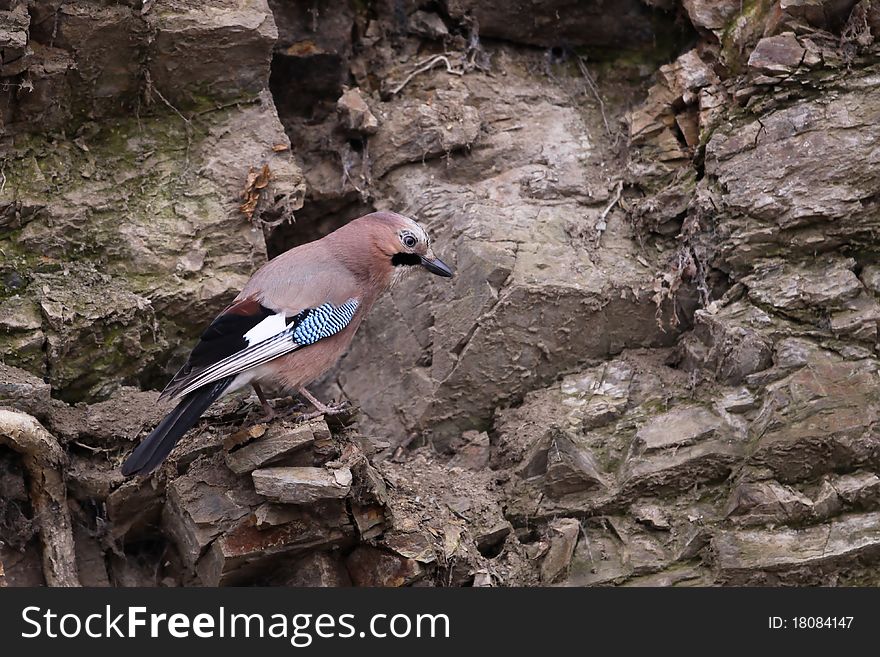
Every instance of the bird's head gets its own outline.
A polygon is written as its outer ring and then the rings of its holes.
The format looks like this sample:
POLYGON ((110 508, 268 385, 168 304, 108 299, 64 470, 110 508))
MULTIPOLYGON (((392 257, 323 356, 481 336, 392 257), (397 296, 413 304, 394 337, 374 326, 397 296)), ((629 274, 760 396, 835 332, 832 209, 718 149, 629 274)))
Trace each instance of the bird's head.
POLYGON ((433 253, 429 237, 424 229, 412 219, 392 212, 385 211, 373 213, 352 222, 363 222, 370 235, 372 247, 377 257, 385 261, 382 265, 390 265, 395 273, 409 271, 415 267, 421 267, 434 274, 445 277, 453 276, 453 270, 433 253))

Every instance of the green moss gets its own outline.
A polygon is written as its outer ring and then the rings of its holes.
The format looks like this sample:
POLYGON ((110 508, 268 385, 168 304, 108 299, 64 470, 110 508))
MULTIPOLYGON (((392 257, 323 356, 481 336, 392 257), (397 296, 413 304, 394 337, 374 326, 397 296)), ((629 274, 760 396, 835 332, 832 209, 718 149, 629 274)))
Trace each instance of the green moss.
MULTIPOLYGON (((155 290, 169 288, 168 258, 174 258, 176 243, 164 237, 181 229, 181 207, 194 218, 217 217, 219 199, 216 184, 199 173, 196 152, 208 129, 198 117, 188 124, 175 114, 160 114, 141 118, 115 119, 85 126, 77 143, 62 136, 21 135, 4 155, 3 166, 7 179, 0 203, 14 203, 23 216, 21 224, 0 230, 0 299, 19 293, 37 298, 47 283, 66 308, 61 345, 75 345, 75 353, 50 356, 50 377, 58 395, 72 402, 109 393, 108 381, 134 381, 144 364, 164 359, 169 347, 160 331, 157 335, 153 310, 122 297, 101 310, 102 294, 153 296, 155 290), (147 239, 150 249, 131 249, 131 240, 147 239), (102 274, 104 283, 83 282, 89 272, 102 274), (154 268, 149 257, 151 251, 165 261, 154 268), (146 259, 134 261, 132 255, 141 251, 146 259), (124 308, 131 308, 131 316, 120 317, 124 308), (59 276, 59 272, 69 270, 70 277, 59 276)), ((15 355, 11 341, 0 341, 0 356, 41 375, 46 361, 45 353, 15 355)), ((170 334, 192 334, 196 312, 171 319, 163 328, 170 334)), ((203 97, 200 104, 212 111, 211 124, 221 120, 236 108, 215 110, 215 102, 203 97)))
POLYGON ((0 360, 8 365, 23 369, 41 377, 45 375, 45 355, 42 348, 42 344, 30 333, 0 334, 0 360))
POLYGON ((774 4, 771 0, 742 0, 742 10, 734 15, 723 29, 720 40, 721 44, 721 60, 728 68, 730 76, 736 76, 742 73, 745 62, 743 54, 750 49, 745 47, 752 41, 760 37, 762 32, 763 19, 774 4), (737 27, 743 17, 745 20, 747 33, 750 29, 755 33, 746 37, 745 41, 737 40, 737 27))

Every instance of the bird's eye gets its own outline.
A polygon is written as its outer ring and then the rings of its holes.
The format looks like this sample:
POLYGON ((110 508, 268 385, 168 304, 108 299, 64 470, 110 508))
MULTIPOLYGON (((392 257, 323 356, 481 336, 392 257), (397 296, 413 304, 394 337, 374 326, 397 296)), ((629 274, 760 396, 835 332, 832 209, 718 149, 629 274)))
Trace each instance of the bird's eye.
POLYGON ((402 242, 407 248, 411 248, 415 247, 417 243, 417 239, 411 234, 405 234, 402 238, 402 242))

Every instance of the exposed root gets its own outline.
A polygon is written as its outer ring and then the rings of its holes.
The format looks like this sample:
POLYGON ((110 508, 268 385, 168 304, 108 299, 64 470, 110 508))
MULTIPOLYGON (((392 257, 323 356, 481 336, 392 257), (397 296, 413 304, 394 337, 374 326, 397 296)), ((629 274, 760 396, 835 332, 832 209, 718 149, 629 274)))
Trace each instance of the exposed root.
POLYGON ((30 496, 41 539, 44 576, 49 586, 79 586, 71 521, 66 495, 66 488, 61 468, 65 458, 63 451, 55 438, 30 414, 0 408, 0 443, 21 454, 24 466, 28 474, 30 496))
POLYGON ((619 180, 615 186, 613 195, 611 200, 601 214, 595 225, 596 235, 595 243, 598 247, 600 244, 602 235, 607 228, 607 218, 612 209, 620 202, 623 188, 623 181, 619 180))
POLYGON ((414 77, 435 67, 439 64, 445 64, 447 73, 459 76, 463 76, 465 72, 464 68, 454 68, 447 55, 435 55, 417 64, 413 70, 408 74, 404 80, 391 89, 389 93, 391 97, 400 92, 414 77))

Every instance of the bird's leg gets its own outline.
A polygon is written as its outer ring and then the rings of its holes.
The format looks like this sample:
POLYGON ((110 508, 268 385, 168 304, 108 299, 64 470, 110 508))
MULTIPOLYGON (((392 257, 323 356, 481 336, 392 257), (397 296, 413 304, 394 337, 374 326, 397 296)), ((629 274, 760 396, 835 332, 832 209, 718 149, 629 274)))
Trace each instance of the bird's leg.
POLYGON ((252 382, 252 386, 257 396, 260 401, 265 414, 264 421, 268 422, 274 419, 276 415, 274 408, 270 405, 258 383, 252 382))
POLYGON ((317 409, 317 412, 302 416, 303 419, 313 419, 321 415, 335 415, 341 413, 344 409, 347 403, 343 402, 335 405, 327 405, 323 403, 316 398, 303 387, 299 387, 298 391, 303 397, 317 409))

